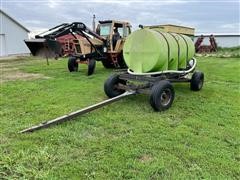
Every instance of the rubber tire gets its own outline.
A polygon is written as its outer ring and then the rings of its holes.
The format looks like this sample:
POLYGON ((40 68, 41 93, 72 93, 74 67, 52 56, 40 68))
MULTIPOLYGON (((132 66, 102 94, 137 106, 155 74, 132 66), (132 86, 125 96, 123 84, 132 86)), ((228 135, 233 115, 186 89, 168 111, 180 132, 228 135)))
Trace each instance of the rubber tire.
POLYGON ((202 89, 204 81, 204 74, 201 72, 194 72, 191 79, 190 84, 190 89, 193 91, 198 91, 202 89))
POLYGON ((150 104, 155 111, 164 111, 170 108, 174 100, 175 94, 175 93, 174 89, 172 85, 169 81, 163 80, 154 85, 151 90, 150 97, 150 104), (170 92, 169 93, 170 96, 168 101, 167 104, 163 104, 161 101, 161 98, 163 94, 166 90, 170 92))
POLYGON ((119 75, 115 74, 113 75, 112 75, 105 81, 104 86, 104 90, 106 95, 110 98, 112 98, 122 94, 126 91, 124 90, 122 90, 116 89, 113 87, 119 83, 126 85, 126 81, 119 79, 119 75))
POLYGON ((106 59, 102 59, 101 61, 103 65, 106 69, 111 69, 115 67, 114 65, 110 60, 106 59))
POLYGON ((73 57, 69 57, 68 62, 68 68, 69 72, 77 72, 78 70, 78 66, 79 66, 77 62, 76 63, 77 58, 73 57))
POLYGON ((121 69, 123 69, 127 68, 127 66, 124 60, 123 54, 121 51, 121 54, 120 54, 118 59, 118 63, 121 69))
POLYGON ((93 74, 96 66, 96 60, 94 59, 90 59, 88 63, 88 68, 87 75, 89 76, 93 74))

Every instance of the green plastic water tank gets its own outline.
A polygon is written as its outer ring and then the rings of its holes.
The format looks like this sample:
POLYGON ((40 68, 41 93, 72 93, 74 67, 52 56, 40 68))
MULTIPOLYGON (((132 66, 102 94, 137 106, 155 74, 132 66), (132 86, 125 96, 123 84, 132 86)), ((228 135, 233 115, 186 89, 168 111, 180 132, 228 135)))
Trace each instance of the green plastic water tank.
POLYGON ((151 29, 145 28, 133 32, 133 33, 128 36, 124 44, 123 51, 124 59, 128 67, 133 71, 137 73, 141 73, 161 71, 168 70, 177 70, 186 68, 187 62, 193 57, 195 52, 195 48, 192 40, 187 36, 181 34, 171 33, 167 33, 162 31, 158 29, 151 29))

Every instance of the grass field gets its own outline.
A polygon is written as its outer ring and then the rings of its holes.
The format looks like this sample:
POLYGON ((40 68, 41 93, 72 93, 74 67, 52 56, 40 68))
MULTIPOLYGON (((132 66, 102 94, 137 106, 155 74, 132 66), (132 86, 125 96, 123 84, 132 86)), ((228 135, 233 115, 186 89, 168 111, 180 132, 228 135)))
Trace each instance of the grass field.
POLYGON ((58 61, 52 60, 47 67, 45 60, 28 58, 8 61, 1 61, 1 84, 0 91, 1 95, 0 146, 0 179, 128 179, 239 179, 240 173, 240 60, 236 58, 217 58, 211 57, 207 58, 201 57, 198 61, 198 69, 205 73, 205 83, 201 92, 190 92, 188 84, 174 85, 176 96, 172 107, 167 111, 159 113, 153 111, 149 104, 149 96, 143 95, 127 98, 66 123, 29 134, 17 134, 20 130, 40 122, 51 119, 92 104, 106 99, 103 89, 103 82, 112 72, 103 68, 101 64, 97 64, 96 74, 89 77, 85 76, 86 66, 80 66, 80 72, 69 73, 66 68, 67 61, 63 59, 58 61))
POLYGON ((227 48, 223 48, 219 47, 217 52, 217 56, 220 57, 228 56, 233 57, 240 58, 240 46, 236 46, 236 47, 227 48))
POLYGON ((240 58, 240 46, 235 46, 237 47, 231 47, 227 48, 226 46, 226 48, 218 47, 217 52, 207 53, 199 54, 195 54, 198 56, 203 57, 201 56, 209 57, 213 57, 228 58, 240 58))

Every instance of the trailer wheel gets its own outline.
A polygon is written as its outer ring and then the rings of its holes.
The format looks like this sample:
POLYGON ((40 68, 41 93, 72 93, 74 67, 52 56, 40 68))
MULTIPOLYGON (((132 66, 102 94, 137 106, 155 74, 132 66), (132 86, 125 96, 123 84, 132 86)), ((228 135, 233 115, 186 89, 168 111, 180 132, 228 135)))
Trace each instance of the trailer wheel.
POLYGON ((122 94, 126 91, 125 90, 117 89, 117 85, 119 84, 123 84, 126 85, 126 81, 119 79, 119 75, 115 74, 111 76, 105 81, 104 88, 105 94, 110 98, 112 98, 122 94))
POLYGON ((166 110, 171 107, 172 104, 174 99, 175 94, 174 89, 172 85, 169 81, 163 80, 159 82, 152 87, 150 97, 150 104, 155 111, 162 111, 166 110))
POLYGON ((194 91, 198 91, 201 90, 202 86, 203 88, 204 78, 204 74, 201 72, 194 72, 191 79, 190 84, 190 89, 194 91))
POLYGON ((68 66, 69 72, 79 71, 78 70, 78 63, 76 62, 77 58, 73 57, 69 57, 68 62, 68 66))
POLYGON ((88 70, 87 75, 89 76, 93 74, 95 69, 96 64, 96 60, 94 59, 90 59, 88 62, 88 70))

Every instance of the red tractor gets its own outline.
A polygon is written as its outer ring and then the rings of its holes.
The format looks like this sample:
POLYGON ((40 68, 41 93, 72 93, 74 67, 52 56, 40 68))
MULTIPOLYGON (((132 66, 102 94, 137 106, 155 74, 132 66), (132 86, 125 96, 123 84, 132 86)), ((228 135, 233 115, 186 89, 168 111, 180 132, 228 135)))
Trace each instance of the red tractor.
MULTIPOLYGON (((74 41, 75 40, 77 40, 70 34, 66 34, 68 35, 64 35, 57 38, 56 39, 61 45, 62 50, 61 51, 61 56, 69 56, 73 55, 76 51, 76 47, 74 41)), ((77 39, 81 40, 83 39, 83 37, 79 35, 75 34, 77 35, 75 35, 77 39)))

